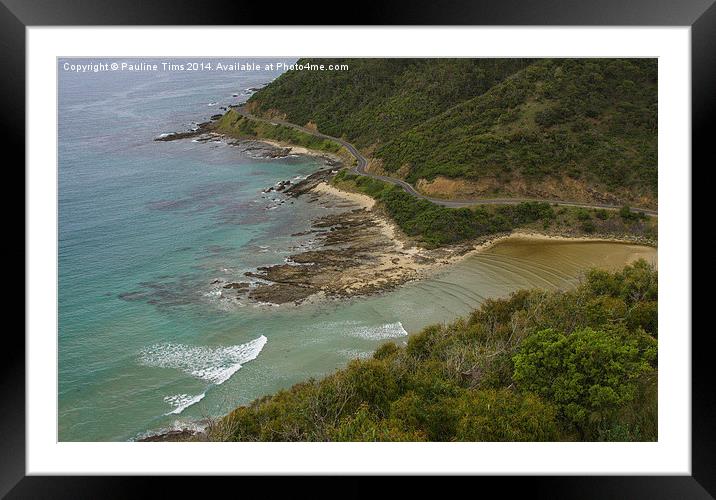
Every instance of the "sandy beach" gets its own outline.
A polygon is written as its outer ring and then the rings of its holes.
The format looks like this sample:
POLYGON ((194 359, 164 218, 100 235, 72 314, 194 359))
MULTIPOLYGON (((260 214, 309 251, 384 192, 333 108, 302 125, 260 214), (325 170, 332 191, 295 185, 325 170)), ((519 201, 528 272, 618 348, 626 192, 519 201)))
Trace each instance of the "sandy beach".
POLYGON ((274 147, 278 149, 286 149, 288 155, 302 155, 316 157, 328 158, 336 162, 343 162, 344 160, 340 157, 338 155, 322 151, 313 150, 308 148, 287 143, 264 138, 251 140, 254 142, 260 142, 274 147))
POLYGON ((374 199, 367 195, 345 191, 339 189, 325 182, 321 182, 311 190, 315 193, 328 195, 340 198, 344 200, 352 202, 361 207, 370 210, 374 207, 375 203, 374 199))

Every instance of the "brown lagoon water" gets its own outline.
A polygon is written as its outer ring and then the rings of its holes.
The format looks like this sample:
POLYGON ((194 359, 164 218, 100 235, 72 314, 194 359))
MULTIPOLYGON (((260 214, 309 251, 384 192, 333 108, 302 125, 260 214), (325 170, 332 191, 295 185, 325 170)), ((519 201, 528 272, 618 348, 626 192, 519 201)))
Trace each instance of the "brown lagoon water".
MULTIPOLYGON (((657 250, 651 247, 614 242, 588 241, 564 241, 515 237, 499 242, 491 247, 437 272, 427 279, 411 283, 392 293, 386 301, 386 309, 376 304, 372 306, 385 311, 389 308, 396 310, 412 310, 401 321, 407 332, 413 332, 430 323, 451 321, 457 317, 465 315, 477 307, 487 298, 504 297, 521 288, 566 289, 576 286, 586 270, 593 267, 614 270, 641 258, 657 265, 657 250)), ((368 302, 381 299, 367 299, 368 302)))

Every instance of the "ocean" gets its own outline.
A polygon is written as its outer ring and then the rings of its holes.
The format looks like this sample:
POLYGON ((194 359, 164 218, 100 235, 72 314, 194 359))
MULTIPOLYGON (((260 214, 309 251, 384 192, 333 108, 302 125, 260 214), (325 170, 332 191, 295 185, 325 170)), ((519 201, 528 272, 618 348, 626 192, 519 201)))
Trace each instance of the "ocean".
MULTIPOLYGON (((250 96, 251 90, 277 78, 279 71, 106 71, 83 73, 62 70, 64 60, 58 61, 59 171, 59 329, 58 440, 63 441, 124 441, 137 439, 151 432, 190 425, 306 379, 331 373, 355 358, 366 357, 384 340, 401 342, 427 324, 450 321, 469 312, 488 297, 502 296, 522 287, 563 288, 575 285, 584 269, 595 264, 611 265, 650 251, 636 246, 604 243, 505 242, 425 279, 382 295, 298 306, 267 306, 228 300, 215 280, 245 280, 244 272, 276 263, 312 244, 310 235, 290 236, 308 229, 312 219, 338 209, 261 192, 278 181, 306 177, 322 166, 323 160, 305 155, 272 160, 254 158, 225 142, 153 141, 158 135, 188 129, 250 96)), ((180 60, 124 60, 128 64, 182 63, 180 60)), ((98 62, 72 59, 73 65, 98 62)), ((235 65, 238 60, 211 60, 235 65)))

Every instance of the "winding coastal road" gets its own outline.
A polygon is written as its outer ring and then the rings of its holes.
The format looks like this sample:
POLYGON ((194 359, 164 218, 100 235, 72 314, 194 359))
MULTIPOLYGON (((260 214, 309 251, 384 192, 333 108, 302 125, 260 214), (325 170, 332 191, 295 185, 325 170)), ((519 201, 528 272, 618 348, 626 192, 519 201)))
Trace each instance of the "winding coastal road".
MULTIPOLYGON (((442 206, 453 208, 467 207, 476 205, 495 204, 518 204, 524 202, 545 202, 553 205, 600 209, 618 210, 623 207, 606 204, 591 204, 560 200, 529 198, 484 198, 457 200, 450 200, 430 197, 418 192, 412 185, 400 179, 366 172, 368 161, 354 145, 340 138, 330 136, 302 126, 282 120, 261 118, 250 113, 243 107, 231 108, 248 119, 271 124, 286 126, 314 136, 333 141, 345 147, 356 160, 356 164, 350 171, 355 174, 372 178, 400 186, 406 192, 418 198, 423 199, 442 206)), ((640 212, 650 216, 657 216, 658 212, 654 210, 637 208, 631 208, 632 212, 640 212)))

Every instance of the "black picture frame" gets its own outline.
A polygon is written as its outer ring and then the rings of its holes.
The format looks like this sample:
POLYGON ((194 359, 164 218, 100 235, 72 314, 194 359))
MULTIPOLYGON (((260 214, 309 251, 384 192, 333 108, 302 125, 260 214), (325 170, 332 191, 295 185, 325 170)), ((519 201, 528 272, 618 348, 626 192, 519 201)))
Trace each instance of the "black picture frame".
MULTIPOLYGON (((307 25, 341 25, 344 21, 357 25, 638 26, 690 26, 692 48, 692 163, 706 163, 708 146, 714 140, 707 134, 708 122, 716 110, 716 0, 509 0, 433 2, 421 0, 382 2, 362 2, 347 20, 345 6, 324 2, 280 4, 280 18, 258 2, 216 0, 210 3, 194 2, 123 0, 0 0, 0 79, 5 149, 18 152, 17 164, 25 158, 25 27, 32 26, 176 25, 283 25, 287 23, 307 25)), ((713 425, 716 420, 716 402, 711 382, 713 377, 708 346, 708 330, 692 336, 692 476, 592 477, 566 477, 480 478, 485 482, 500 481, 501 495, 522 487, 530 488, 530 496, 556 498, 713 498, 716 494, 716 442, 713 425)), ((25 476, 25 344, 17 328, 6 328, 4 341, 8 346, 2 356, 0 384, 0 498, 126 498, 147 493, 147 478, 25 476)), ((184 482, 174 478, 172 483, 178 491, 184 482)), ((345 493, 364 491, 360 486, 345 493)), ((17 168, 6 162, 6 169, 17 168)))

